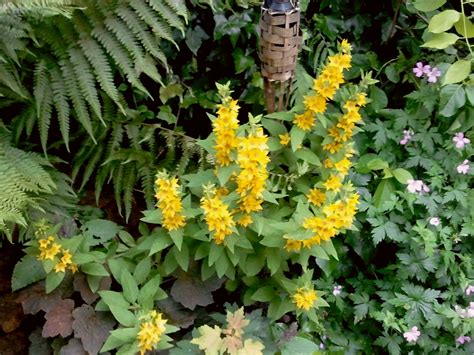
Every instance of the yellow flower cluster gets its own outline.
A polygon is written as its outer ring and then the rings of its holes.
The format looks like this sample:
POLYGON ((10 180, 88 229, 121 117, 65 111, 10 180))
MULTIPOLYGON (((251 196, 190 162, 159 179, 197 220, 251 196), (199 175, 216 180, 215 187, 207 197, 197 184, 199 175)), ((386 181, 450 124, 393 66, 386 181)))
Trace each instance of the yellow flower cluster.
POLYGON ((185 218, 182 213, 183 207, 179 195, 179 186, 177 178, 158 177, 155 182, 156 191, 157 205, 162 213, 162 225, 169 231, 181 228, 185 225, 185 218))
POLYGON ((269 149, 267 144, 268 138, 264 133, 262 128, 258 128, 246 137, 241 139, 238 148, 237 162, 240 168, 240 172, 236 179, 237 185, 237 191, 240 196, 239 205, 240 210, 246 215, 237 223, 244 226, 250 224, 252 220, 249 214, 262 209, 261 205, 263 201, 262 194, 265 188, 265 184, 268 177, 268 173, 266 167, 269 161, 268 153, 269 149))
POLYGON ((222 104, 218 105, 217 116, 213 123, 213 131, 215 134, 215 141, 216 143, 214 147, 216 151, 216 161, 218 166, 228 166, 231 162, 231 151, 237 147, 238 143, 238 139, 236 136, 236 131, 239 125, 239 122, 237 118, 239 109, 240 108, 237 104, 237 100, 232 100, 231 96, 223 97, 222 104))
POLYGON ((233 233, 232 228, 235 224, 227 205, 226 205, 217 194, 212 197, 203 197, 201 200, 201 207, 204 211, 206 223, 207 223, 209 231, 214 231, 214 239, 217 244, 222 244, 225 238, 229 235, 233 233))
POLYGON ((307 288, 299 287, 296 291, 292 296, 292 300, 298 309, 305 310, 309 310, 313 305, 317 298, 316 290, 307 288))
POLYGON ((323 146, 323 149, 333 154, 338 152, 342 148, 344 143, 348 141, 352 136, 355 125, 360 122, 362 118, 359 112, 360 107, 364 106, 366 102, 366 97, 365 93, 358 93, 354 99, 346 101, 343 106, 344 110, 344 114, 340 118, 337 123, 328 129, 328 135, 332 137, 333 141, 323 146))
POLYGON ((68 269, 75 273, 78 269, 77 265, 72 262, 72 255, 68 249, 64 249, 60 244, 56 243, 55 238, 56 237, 50 236, 39 240, 39 249, 40 253, 38 257, 39 260, 54 260, 58 257, 58 260, 54 267, 55 273, 64 272, 68 269), (58 256, 61 255, 61 257, 58 256))
POLYGON ((165 325, 167 320, 162 318, 162 314, 152 310, 145 316, 140 318, 144 320, 140 325, 140 329, 137 335, 138 345, 141 355, 144 355, 146 351, 152 350, 158 343, 166 330, 165 325))
POLYGON ((304 131, 308 131, 312 129, 315 123, 315 116, 316 114, 325 112, 328 100, 332 100, 337 91, 344 82, 343 70, 351 68, 351 47, 347 40, 343 40, 340 46, 340 52, 328 58, 328 62, 323 68, 319 76, 313 81, 313 92, 304 97, 305 112, 301 114, 296 114, 294 118, 293 123, 304 131))

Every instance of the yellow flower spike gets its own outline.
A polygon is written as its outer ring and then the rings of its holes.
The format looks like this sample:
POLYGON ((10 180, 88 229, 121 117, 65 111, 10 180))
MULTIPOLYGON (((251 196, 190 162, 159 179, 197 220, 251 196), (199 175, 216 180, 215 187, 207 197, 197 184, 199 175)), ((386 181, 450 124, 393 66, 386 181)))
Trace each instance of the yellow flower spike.
POLYGON ((365 93, 358 93, 356 97, 356 101, 357 105, 361 106, 362 107, 366 105, 367 101, 366 96, 368 95, 365 93))
POLYGON ((288 251, 288 252, 299 251, 300 251, 303 245, 302 241, 296 240, 287 239, 285 243, 284 249, 288 251))
POLYGON ((297 309, 304 310, 308 310, 313 307, 315 300, 316 302, 317 296, 316 292, 314 289, 304 288, 302 287, 297 289, 295 293, 291 296, 293 303, 296 305, 297 309))
POLYGON ((218 166, 228 166, 231 162, 231 151, 237 147, 238 143, 238 139, 236 135, 236 132, 239 126, 239 122, 237 118, 240 107, 238 106, 237 101, 228 96, 222 99, 222 104, 218 105, 217 116, 213 123, 213 131, 215 134, 215 143, 214 148, 216 151, 216 161, 218 166))
POLYGON ((162 225, 169 231, 179 229, 185 225, 185 218, 182 212, 183 208, 179 194, 179 186, 177 178, 169 178, 162 176, 164 177, 158 177, 155 182, 156 188, 156 197, 158 201, 157 206, 162 211, 162 225))
POLYGON ((326 109, 326 104, 327 106, 326 100, 323 96, 316 94, 314 95, 309 95, 304 97, 304 104, 306 109, 313 112, 315 114, 320 113, 324 113, 326 109))
POLYGON ((201 199, 201 208, 203 209, 206 223, 210 232, 214 232, 214 239, 217 244, 222 244, 225 238, 229 235, 233 233, 232 228, 235 224, 227 205, 221 200, 219 196, 216 195, 212 197, 206 196, 201 199))
POLYGON ((61 247, 59 244, 55 243, 54 243, 49 247, 50 248, 45 250, 40 254, 40 258, 44 260, 54 260, 54 258, 60 251, 61 247))
POLYGON ((253 222, 252 217, 249 215, 247 214, 243 216, 237 221, 237 224, 243 227, 247 227, 249 225, 253 222))
POLYGON ((140 329, 137 335, 138 345, 139 350, 141 355, 144 355, 146 351, 152 350, 158 344, 166 330, 165 323, 166 325, 167 320, 162 318, 162 314, 155 311, 152 311, 143 318, 148 320, 142 321, 140 325, 140 329), (150 313, 154 312, 154 314, 150 313))
POLYGON ((347 39, 343 39, 341 42, 340 47, 342 52, 345 53, 350 53, 352 49, 352 47, 350 43, 349 43, 347 39))

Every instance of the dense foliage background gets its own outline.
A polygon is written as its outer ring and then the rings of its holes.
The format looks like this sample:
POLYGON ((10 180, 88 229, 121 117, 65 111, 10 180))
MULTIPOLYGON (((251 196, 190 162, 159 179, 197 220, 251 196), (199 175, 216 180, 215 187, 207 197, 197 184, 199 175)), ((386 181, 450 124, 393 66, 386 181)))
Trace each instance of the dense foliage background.
MULTIPOLYGON (((44 314, 31 338, 31 349, 68 354, 83 350, 91 354, 120 347, 122 353, 134 353, 140 323, 157 320, 151 315, 139 320, 139 310, 157 308, 169 321, 165 332, 176 332, 168 339, 163 330, 162 347, 173 344, 170 354, 198 353, 206 345, 205 336, 215 340, 226 329, 241 332, 248 351, 272 353, 410 353, 473 354, 474 280, 473 262, 474 204, 472 157, 474 114, 472 1, 421 0, 409 1, 301 1, 303 44, 295 79, 291 113, 285 119, 298 113, 310 84, 344 38, 352 44, 352 67, 344 73, 347 80, 357 84, 368 71, 377 82, 367 92, 368 104, 360 111, 365 123, 354 138, 357 153, 349 179, 361 197, 354 227, 331 241, 332 248, 305 259, 309 274, 299 256, 283 256, 281 276, 315 286, 319 300, 312 315, 288 309, 273 301, 293 287, 267 281, 277 279, 266 248, 252 239, 263 259, 245 253, 245 267, 218 258, 222 251, 203 242, 208 235, 183 243, 183 235, 163 232, 160 218, 156 219, 155 173, 165 170, 198 195, 197 188, 208 180, 192 180, 197 176, 210 177, 215 164, 208 150, 212 125, 208 117, 221 101, 216 83, 229 83, 240 106, 239 124, 252 126, 247 114, 264 114, 261 78, 257 50, 260 1, 235 0, 97 1, 0 1, 0 218, 1 242, 25 245, 25 255, 13 271, 12 288, 25 314, 44 314), (64 250, 73 250, 78 273, 53 272, 55 264, 37 260, 38 240, 54 234, 64 250), (204 325, 220 331, 212 335, 204 325)), ((290 169, 300 172, 287 154, 288 170, 267 183, 268 188, 300 188, 290 169)), ((216 183, 229 179, 230 171, 215 179, 216 183)), ((251 231, 259 236, 264 226, 251 231)))

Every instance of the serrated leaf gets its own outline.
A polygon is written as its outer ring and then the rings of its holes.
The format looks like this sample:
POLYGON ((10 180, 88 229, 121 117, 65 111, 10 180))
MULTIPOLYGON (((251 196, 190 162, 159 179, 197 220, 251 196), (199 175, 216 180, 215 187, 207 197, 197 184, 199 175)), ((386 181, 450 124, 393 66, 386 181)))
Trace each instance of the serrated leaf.
POLYGON ((207 325, 205 325, 198 328, 198 333, 199 331, 200 336, 192 339, 191 343, 199 346, 199 349, 204 350, 207 355, 217 355, 223 352, 223 340, 221 337, 222 329, 215 325, 213 329, 207 325))
POLYGON ((59 335, 64 338, 72 334, 72 323, 73 319, 72 315, 72 311, 74 308, 74 301, 70 299, 64 299, 54 305, 45 315, 46 322, 43 328, 42 337, 53 337, 59 335))

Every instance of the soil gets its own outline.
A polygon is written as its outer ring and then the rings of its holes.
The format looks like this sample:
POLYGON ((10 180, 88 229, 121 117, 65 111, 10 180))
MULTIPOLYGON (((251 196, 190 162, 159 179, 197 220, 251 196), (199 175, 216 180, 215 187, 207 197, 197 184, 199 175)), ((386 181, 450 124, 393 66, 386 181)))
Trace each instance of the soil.
POLYGON ((30 342, 28 338, 35 326, 34 322, 27 321, 33 317, 28 317, 23 314, 22 306, 16 302, 17 294, 11 292, 11 277, 14 267, 17 262, 23 255, 21 249, 18 245, 9 244, 7 241, 4 241, 0 248, 0 355, 27 354, 30 342))

